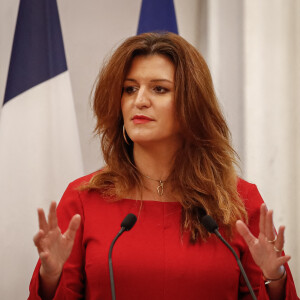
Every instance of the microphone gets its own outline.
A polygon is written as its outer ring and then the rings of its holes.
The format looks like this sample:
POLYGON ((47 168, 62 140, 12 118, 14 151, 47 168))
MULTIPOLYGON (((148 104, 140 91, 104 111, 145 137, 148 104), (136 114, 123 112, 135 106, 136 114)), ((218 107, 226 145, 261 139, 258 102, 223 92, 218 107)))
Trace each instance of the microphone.
POLYGON ((249 281, 245 271, 240 260, 238 256, 234 250, 230 245, 222 236, 219 232, 218 229, 219 229, 217 224, 215 220, 210 216, 206 215, 202 217, 200 221, 202 225, 206 228, 207 231, 214 234, 227 246, 234 256, 240 269, 240 270, 249 290, 253 300, 257 300, 251 285, 249 281))
POLYGON ((135 215, 130 213, 124 219, 121 224, 121 229, 113 240, 110 246, 108 260, 109 258, 109 267, 110 279, 111 287, 112 299, 115 300, 116 298, 115 293, 115 289, 113 273, 112 258, 112 253, 113 247, 117 239, 121 236, 124 231, 128 231, 135 225, 137 218, 135 215))
POLYGON ((124 219, 121 224, 121 228, 124 228, 125 231, 127 231, 131 230, 134 225, 135 225, 137 218, 135 215, 130 213, 130 214, 127 215, 124 219))

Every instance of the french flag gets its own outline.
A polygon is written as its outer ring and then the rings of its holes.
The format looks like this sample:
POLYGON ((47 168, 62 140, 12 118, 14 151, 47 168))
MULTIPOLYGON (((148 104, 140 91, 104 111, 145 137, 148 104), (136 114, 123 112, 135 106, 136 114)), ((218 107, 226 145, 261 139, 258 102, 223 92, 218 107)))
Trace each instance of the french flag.
POLYGON ((1 299, 27 299, 30 278, 37 259, 37 252, 33 244, 32 239, 38 228, 36 208, 41 206, 47 210, 51 201, 58 201, 69 182, 74 179, 83 175, 83 166, 77 124, 69 75, 65 55, 57 5, 56 0, 21 0, 17 20, 6 87, 5 95, 0 117, 0 187, 2 208, 0 212, 0 226, 1 238, 1 252, 0 261, 2 276, 0 283, 1 299))
POLYGON ((173 0, 143 0, 142 3, 139 20, 137 34, 155 31, 165 31, 172 32, 178 34, 178 29, 177 25, 175 9, 173 0))

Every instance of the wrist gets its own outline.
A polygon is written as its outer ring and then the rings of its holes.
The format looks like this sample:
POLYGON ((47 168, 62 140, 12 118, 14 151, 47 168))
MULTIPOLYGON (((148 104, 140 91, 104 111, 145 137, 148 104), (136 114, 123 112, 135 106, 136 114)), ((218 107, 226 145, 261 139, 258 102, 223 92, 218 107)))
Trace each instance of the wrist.
POLYGON ((275 277, 275 276, 273 277, 265 276, 264 273, 262 273, 263 279, 264 280, 266 285, 272 282, 280 281, 286 278, 286 270, 282 265, 281 268, 283 270, 281 274, 275 277))
POLYGON ((60 278, 62 272, 50 273, 46 272, 42 265, 39 272, 40 281, 39 292, 38 292, 42 299, 48 300, 53 299, 54 295, 55 297, 56 290, 59 284, 60 278))
POLYGON ((48 282, 57 282, 61 275, 62 271, 63 270, 59 270, 55 272, 48 272, 44 269, 43 265, 41 265, 39 273, 41 278, 44 280, 48 282))

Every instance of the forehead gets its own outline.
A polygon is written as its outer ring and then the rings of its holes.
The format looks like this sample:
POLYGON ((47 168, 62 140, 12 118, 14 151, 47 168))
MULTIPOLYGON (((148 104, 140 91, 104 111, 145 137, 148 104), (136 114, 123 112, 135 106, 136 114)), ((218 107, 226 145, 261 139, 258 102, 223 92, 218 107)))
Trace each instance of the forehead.
POLYGON ((172 61, 167 57, 163 55, 157 54, 153 55, 148 55, 146 56, 140 55, 133 58, 126 77, 137 76, 143 76, 149 75, 161 77, 166 77, 169 79, 174 79, 175 67, 172 61))

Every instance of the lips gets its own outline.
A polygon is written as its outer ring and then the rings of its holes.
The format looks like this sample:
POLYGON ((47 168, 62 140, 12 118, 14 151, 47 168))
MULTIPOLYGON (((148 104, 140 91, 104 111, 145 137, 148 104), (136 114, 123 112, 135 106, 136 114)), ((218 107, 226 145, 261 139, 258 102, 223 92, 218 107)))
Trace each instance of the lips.
POLYGON ((133 120, 137 119, 137 120, 141 119, 139 120, 147 120, 151 121, 154 120, 148 117, 143 115, 135 115, 133 118, 133 120))
POLYGON ((135 125, 136 124, 142 124, 147 123, 151 121, 153 121, 153 119, 143 115, 135 115, 132 119, 135 125))

